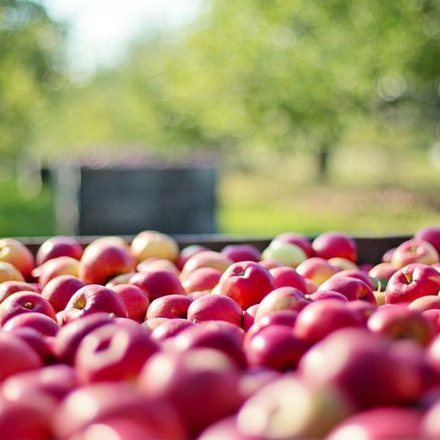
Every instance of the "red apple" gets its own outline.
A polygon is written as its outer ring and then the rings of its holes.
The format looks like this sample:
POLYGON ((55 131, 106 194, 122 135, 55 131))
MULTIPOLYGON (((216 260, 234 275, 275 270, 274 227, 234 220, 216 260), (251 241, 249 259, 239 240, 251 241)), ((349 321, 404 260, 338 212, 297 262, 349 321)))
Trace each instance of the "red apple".
POLYGON ((359 300, 354 300, 356 301, 351 301, 347 303, 348 308, 356 312, 363 322, 364 322, 365 325, 369 318, 372 314, 377 308, 378 306, 367 301, 359 300))
POLYGON ((346 276, 359 279, 367 284, 370 288, 370 289, 375 290, 376 285, 367 273, 359 269, 346 269, 338 272, 333 276, 346 276))
POLYGON ((437 309, 438 311, 440 308, 440 297, 437 295, 428 295, 415 299, 415 300, 408 304, 408 308, 413 310, 417 310, 421 312, 423 312, 427 310, 437 309))
POLYGON ((188 312, 188 320, 196 323, 213 320, 226 321, 241 327, 242 321, 242 316, 243 312, 241 308, 235 300, 227 296, 215 294, 211 294, 202 296, 195 300, 189 305, 188 312))
POLYGON ((126 247, 108 243, 98 244, 93 242, 85 249, 81 259, 79 269, 79 277, 87 284, 104 284, 113 278, 121 274, 135 271, 136 262, 134 258, 126 247))
POLYGON ((374 266, 368 273, 369 277, 375 279, 376 283, 380 282, 384 288, 391 277, 398 269, 390 263, 383 262, 374 266))
POLYGON ((153 356, 146 364, 141 374, 140 381, 140 386, 146 396, 168 400, 172 403, 185 422, 193 438, 213 423, 235 412, 238 408, 242 399, 239 392, 239 384, 240 374, 238 369, 228 357, 217 351, 209 349, 193 349, 185 352, 161 352, 153 356))
POLYGON ((77 277, 79 276, 79 268, 80 262, 73 258, 65 256, 51 259, 46 262, 41 266, 35 268, 32 273, 34 277, 38 278, 39 285, 42 288, 51 280, 59 276, 64 275, 69 275, 77 277))
POLYGON ((357 246, 355 241, 352 237, 340 232, 326 232, 317 236, 312 243, 312 247, 317 257, 328 259, 336 257, 341 257, 353 262, 357 262, 357 246))
POLYGON ((383 308, 379 308, 372 314, 368 320, 367 325, 371 332, 383 335, 395 340, 408 339, 414 340, 425 347, 433 338, 435 330, 430 321, 419 311, 410 309, 406 307, 396 305, 383 308))
POLYGON ((164 270, 172 272, 178 276, 180 275, 180 271, 174 263, 169 260, 165 259, 155 258, 150 258, 141 261, 136 267, 137 272, 143 272, 151 270, 164 270))
POLYGON ((255 316, 259 306, 259 304, 254 304, 254 305, 250 307, 243 311, 242 324, 243 329, 247 332, 252 325, 254 324, 255 320, 255 316))
POLYGON ((371 288, 366 283, 360 279, 346 276, 338 276, 336 274, 320 285, 317 292, 326 291, 335 291, 341 293, 346 296, 349 301, 360 299, 368 301, 374 304, 376 303, 376 299, 371 288))
POLYGON ((307 296, 307 298, 313 301, 320 301, 330 299, 338 300, 343 302, 347 302, 348 303, 349 301, 347 297, 341 293, 334 291, 318 291, 320 292, 315 292, 307 296))
POLYGON ((33 291, 39 293, 40 291, 37 286, 31 283, 27 283, 22 281, 15 281, 9 280, 11 281, 5 281, 0 283, 0 303, 9 296, 14 293, 22 291, 33 291))
POLYGON ((163 270, 156 270, 136 274, 130 279, 129 283, 137 286, 146 294, 151 302, 158 298, 168 295, 175 294, 183 294, 185 293, 179 278, 173 273, 163 270))
POLYGON ((218 270, 223 273, 233 262, 227 257, 219 252, 208 250, 204 251, 198 252, 191 256, 186 262, 182 269, 181 276, 182 283, 189 275, 189 274, 197 269, 204 267, 210 267, 218 270))
POLYGON ((298 312, 310 304, 311 304, 311 301, 307 299, 304 293, 299 290, 292 287, 281 287, 273 290, 263 298, 258 307, 255 317, 255 321, 258 322, 263 317, 280 310, 292 310, 298 312))
POLYGON ((429 243, 423 240, 417 239, 411 239, 413 240, 408 240, 399 245, 395 250, 391 258, 391 264, 397 268, 402 268, 410 264, 419 263, 430 265, 439 261, 439 255, 435 248, 429 243))
POLYGON ((161 342, 174 337, 178 335, 182 331, 189 327, 197 325, 185 319, 176 318, 174 319, 168 319, 153 329, 151 333, 151 337, 156 341, 161 342))
POLYGON ((406 266, 400 269, 389 279, 385 292, 385 299, 386 303, 402 303, 406 304, 411 302, 420 297, 428 295, 437 295, 440 289, 440 273, 433 268, 427 265, 419 263, 415 263, 406 266))
POLYGON ((82 382, 100 382, 129 380, 137 376, 145 363, 159 348, 158 344, 151 338, 150 333, 138 324, 128 320, 127 324, 115 322, 101 326, 90 332, 82 341, 78 347, 75 358, 75 367, 82 382))
POLYGON ((253 261, 258 262, 261 258, 261 253, 255 246, 247 244, 232 244, 224 247, 220 252, 235 263, 243 261, 253 261))
POLYGON ((13 317, 23 313, 31 313, 35 312, 42 313, 50 317, 56 322, 56 314, 51 304, 39 294, 32 291, 24 291, 20 292, 17 292, 11 295, 0 304, 0 326, 4 326, 7 321, 13 317))
POLYGON ((306 260, 302 263, 296 268, 297 272, 305 278, 311 280, 319 286, 321 284, 328 279, 333 275, 339 271, 339 269, 332 265, 326 260, 322 258, 317 257, 313 257, 306 260))
POLYGON ((192 292, 199 291, 210 291, 217 285, 220 278, 222 274, 219 270, 209 267, 203 267, 193 271, 183 280, 182 285, 184 289, 187 294, 192 292))
POLYGON ((113 322, 114 318, 110 313, 97 312, 83 317, 68 323, 61 328, 56 337, 54 345, 54 351, 58 360, 61 362, 72 365, 74 361, 75 355, 79 344, 88 333, 101 326, 113 322))
POLYGON ((132 276, 136 274, 136 272, 126 272, 128 273, 121 274, 116 276, 110 280, 105 284, 106 287, 111 288, 111 289, 120 284, 127 284, 131 278, 132 276))
POLYGON ((216 287, 213 292, 228 296, 235 300, 243 310, 253 305, 258 303, 271 291, 275 288, 275 283, 273 278, 269 271, 257 263, 251 261, 247 261, 232 264, 222 275, 216 287))
POLYGON ((295 233, 289 232, 285 232, 287 233, 282 233, 277 235, 272 241, 283 242, 293 244, 298 246, 302 248, 308 259, 315 256, 311 243, 310 239, 302 235, 295 233))
POLYGON ((180 294, 173 294, 157 298, 151 302, 146 314, 146 319, 157 318, 161 317, 166 318, 172 319, 177 318, 187 318, 188 309, 192 303, 192 299, 187 296, 180 294))
POLYGON ((0 262, 6 262, 12 264, 22 275, 26 280, 31 279, 33 270, 35 266, 35 260, 33 255, 30 251, 24 244, 17 240, 12 238, 5 238, 0 240, 0 262))
POLYGON ((134 285, 130 284, 117 284, 113 289, 120 297, 123 301, 125 305, 127 310, 128 318, 138 322, 144 321, 150 302, 146 294, 138 287, 134 285))
POLYGON ((189 245, 185 247, 181 250, 177 261, 176 264, 179 270, 182 270, 188 259, 197 253, 209 250, 207 247, 200 245, 195 244, 193 245, 189 245))
POLYGON ((42 297, 50 302, 56 312, 64 310, 70 299, 76 291, 85 286, 85 283, 78 278, 72 275, 60 275, 50 280, 44 287, 41 293, 42 297))
POLYGON ((87 284, 87 285, 79 289, 71 298, 65 308, 66 313, 64 318, 66 323, 91 314, 99 312, 111 313, 116 317, 128 318, 128 314, 127 309, 123 300, 117 293, 110 289, 98 284, 87 284))
POLYGON ((419 240, 423 240, 430 243, 436 250, 440 255, 440 227, 436 226, 427 226, 429 227, 424 227, 418 230, 414 235, 414 239, 419 240))
POLYGON ((317 301, 311 304, 299 313, 294 328, 294 333, 301 339, 310 343, 315 343, 323 339, 331 333, 339 329, 349 327, 363 327, 364 323, 358 314, 353 310, 348 307, 346 303, 333 299, 329 299, 324 301, 317 301))
POLYGON ((56 336, 59 330, 59 327, 56 321, 52 318, 42 313, 34 312, 27 313, 21 313, 7 320, 7 322, 3 325, 2 330, 5 331, 10 331, 17 328, 31 328, 46 336, 56 336))
POLYGON ((168 235, 158 232, 159 231, 145 230, 136 235, 131 244, 131 251, 135 258, 139 262, 148 258, 161 258, 176 262, 179 255, 179 248, 175 239, 168 235))
POLYGON ((292 267, 281 266, 281 267, 272 268, 269 271, 274 279, 275 281, 275 288, 284 287, 293 287, 299 290, 304 293, 307 293, 307 288, 305 278, 301 275, 292 267))
POLYGON ((36 264, 40 266, 50 259, 59 257, 63 256, 67 256, 75 259, 80 260, 83 253, 83 249, 79 242, 75 238, 71 237, 63 236, 56 236, 48 239, 41 244, 37 251, 36 256, 36 264))
POLYGON ((197 440, 222 440, 226 439, 231 440, 267 440, 267 438, 260 437, 252 435, 247 435, 239 431, 237 424, 237 419, 236 414, 232 416, 226 417, 212 424, 205 429, 197 438, 197 440))

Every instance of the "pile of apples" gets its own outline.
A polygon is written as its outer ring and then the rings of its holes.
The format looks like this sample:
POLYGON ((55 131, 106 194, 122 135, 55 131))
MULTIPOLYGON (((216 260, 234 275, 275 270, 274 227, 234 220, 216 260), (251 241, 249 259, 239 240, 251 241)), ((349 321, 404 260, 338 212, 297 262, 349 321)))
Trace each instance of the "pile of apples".
POLYGON ((108 440, 277 440, 302 439, 355 440, 440 439, 440 227, 432 226, 417 231, 413 238, 386 252, 376 265, 359 264, 356 241, 342 232, 326 232, 312 239, 293 233, 280 234, 262 251, 249 244, 230 244, 218 252, 197 244, 180 249, 174 238, 156 231, 142 231, 130 243, 120 237, 100 237, 83 248, 75 238, 58 236, 46 240, 33 255, 23 242, 10 238, 0 239, 0 439, 108 440))

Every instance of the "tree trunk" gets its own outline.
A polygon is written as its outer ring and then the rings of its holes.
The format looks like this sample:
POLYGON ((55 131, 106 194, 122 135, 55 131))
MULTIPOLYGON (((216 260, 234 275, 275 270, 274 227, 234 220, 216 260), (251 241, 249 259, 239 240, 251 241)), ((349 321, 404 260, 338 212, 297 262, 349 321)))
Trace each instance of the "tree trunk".
POLYGON ((327 144, 321 144, 318 148, 316 154, 316 163, 317 181, 322 184, 328 183, 329 178, 329 169, 330 163, 331 147, 327 144))

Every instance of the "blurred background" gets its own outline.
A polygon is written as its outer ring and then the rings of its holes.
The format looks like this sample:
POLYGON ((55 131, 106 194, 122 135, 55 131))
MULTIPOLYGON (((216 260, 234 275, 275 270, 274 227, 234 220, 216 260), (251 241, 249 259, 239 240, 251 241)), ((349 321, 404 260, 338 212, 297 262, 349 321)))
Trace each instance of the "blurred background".
POLYGON ((291 230, 311 235, 330 229, 365 235, 411 233, 425 225, 440 223, 440 0, 354 1, 256 0, 0 0, 0 236, 48 236, 60 233, 92 234, 137 233, 139 229, 157 228, 170 233, 222 232, 235 234, 270 235, 291 230), (113 217, 121 224, 105 229, 113 217))

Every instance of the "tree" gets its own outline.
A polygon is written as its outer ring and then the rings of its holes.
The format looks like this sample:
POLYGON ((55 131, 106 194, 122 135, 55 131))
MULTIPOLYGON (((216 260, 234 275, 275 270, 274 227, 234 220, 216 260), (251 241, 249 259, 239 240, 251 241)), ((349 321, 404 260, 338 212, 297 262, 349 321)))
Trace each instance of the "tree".
POLYGON ((45 119, 50 101, 62 85, 64 80, 61 70, 61 56, 60 48, 63 42, 64 32, 62 27, 49 18, 45 10, 40 4, 30 0, 1 0, 0 5, 0 154, 14 158, 18 157, 25 148, 29 148, 34 142, 36 134, 36 127, 45 119))

